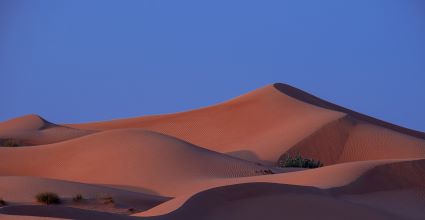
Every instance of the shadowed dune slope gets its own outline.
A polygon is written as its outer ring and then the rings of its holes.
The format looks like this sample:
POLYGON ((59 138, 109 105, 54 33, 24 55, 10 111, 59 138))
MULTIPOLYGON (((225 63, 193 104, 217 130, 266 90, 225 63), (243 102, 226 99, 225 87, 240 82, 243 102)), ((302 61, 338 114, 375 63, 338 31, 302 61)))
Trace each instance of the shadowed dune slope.
POLYGON ((316 106, 332 110, 334 111, 343 112, 349 115, 358 120, 364 121, 369 123, 387 128, 401 133, 423 139, 425 139, 425 133, 418 131, 406 128, 396 125, 374 118, 351 110, 329 102, 312 95, 299 89, 286 84, 280 83, 276 83, 272 85, 277 89, 283 93, 287 95, 295 98, 299 100, 316 106))
POLYGON ((425 140, 394 131, 389 129, 355 119, 351 116, 347 116, 330 123, 320 129, 291 148, 286 154, 300 154, 306 157, 318 159, 326 165, 354 161, 369 160, 392 159, 414 158, 425 157, 425 140))
POLYGON ((48 145, 14 148, 0 148, 0 176, 36 176, 80 182, 117 185, 124 185, 145 188, 169 196, 174 196, 176 185, 183 185, 211 178, 226 178, 242 176, 259 175, 267 168, 260 165, 201 148, 191 144, 166 135, 140 129, 122 129, 102 132, 72 140, 48 145))
POLYGON ((21 117, 15 118, 4 122, 0 122, 0 145, 2 145, 2 142, 9 139, 12 139, 20 145, 35 145, 48 144, 58 142, 83 136, 89 134, 94 133, 94 131, 90 131, 77 129, 59 125, 54 124, 48 121, 37 115, 26 115, 21 117))
MULTIPOLYGON (((306 186, 324 189, 328 189, 331 194, 340 196, 364 193, 373 193, 390 190, 396 191, 425 189, 424 173, 425 159, 417 159, 413 160, 385 160, 363 161, 339 164, 316 169, 285 173, 270 175, 225 179, 206 181, 201 184, 192 184, 191 191, 187 190, 185 194, 157 206, 147 211, 136 214, 138 216, 152 216, 165 215, 178 209, 195 195, 209 189, 225 186, 247 183, 264 183, 287 184, 295 186, 306 186)), ((417 196, 409 199, 416 201, 422 201, 417 196)), ((368 201, 360 198, 358 202, 363 203, 368 201)), ((381 206, 387 207, 383 203, 381 206)))
POLYGON ((344 116, 344 114, 317 107, 297 100, 282 93, 270 85, 226 102, 206 108, 181 113, 125 119, 102 122, 67 125, 79 129, 102 130, 133 127, 143 128, 163 133, 218 152, 229 153, 234 156, 254 161, 263 161, 271 163, 275 163, 280 155, 295 144, 321 127, 330 122, 344 116))
POLYGON ((359 194, 372 193, 382 191, 407 190, 412 189, 420 189, 425 190, 425 158, 420 160, 405 161, 394 163, 390 163, 383 165, 377 166, 369 170, 360 176, 354 181, 346 185, 332 189, 332 193, 343 194, 359 194))
POLYGON ((404 219, 394 215, 390 214, 386 212, 337 199, 320 190, 309 187, 295 186, 279 184, 263 183, 248 183, 235 185, 220 187, 204 191, 192 197, 180 208, 166 215, 159 216, 148 218, 157 220, 180 219, 201 219, 205 220, 210 219, 268 219, 272 220, 276 219, 312 219, 313 215, 322 219, 379 219, 385 220, 394 219, 404 219))

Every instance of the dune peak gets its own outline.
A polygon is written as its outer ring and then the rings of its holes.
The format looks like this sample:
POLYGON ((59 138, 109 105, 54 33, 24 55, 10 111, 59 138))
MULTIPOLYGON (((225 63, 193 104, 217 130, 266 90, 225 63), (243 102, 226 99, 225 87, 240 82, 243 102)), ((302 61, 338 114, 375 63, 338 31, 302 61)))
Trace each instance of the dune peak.
POLYGON ((2 122, 0 122, 0 130, 4 130, 2 128, 9 130, 40 130, 54 126, 56 125, 48 121, 42 117, 36 114, 28 114, 23 116, 18 117, 2 122))
POLYGON ((402 133, 419 138, 425 139, 425 133, 407 128, 387 122, 352 110, 346 108, 330 102, 313 95, 302 90, 287 84, 283 83, 274 83, 273 86, 274 88, 282 93, 298 100, 312 105, 331 110, 345 113, 350 116, 357 120, 366 122, 393 130, 402 133))

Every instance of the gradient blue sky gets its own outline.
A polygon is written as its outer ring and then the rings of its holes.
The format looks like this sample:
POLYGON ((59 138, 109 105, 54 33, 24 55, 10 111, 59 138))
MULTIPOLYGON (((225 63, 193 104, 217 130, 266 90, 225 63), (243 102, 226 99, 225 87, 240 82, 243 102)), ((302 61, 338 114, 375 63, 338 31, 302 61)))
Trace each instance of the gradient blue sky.
POLYGON ((397 124, 425 132, 425 1, 420 0, 286 1, 218 1, 159 1, 46 1, 0 0, 0 121, 25 114, 36 113, 56 123, 90 121, 182 111, 196 108, 220 102, 274 82, 285 82, 330 101, 363 113, 397 124))

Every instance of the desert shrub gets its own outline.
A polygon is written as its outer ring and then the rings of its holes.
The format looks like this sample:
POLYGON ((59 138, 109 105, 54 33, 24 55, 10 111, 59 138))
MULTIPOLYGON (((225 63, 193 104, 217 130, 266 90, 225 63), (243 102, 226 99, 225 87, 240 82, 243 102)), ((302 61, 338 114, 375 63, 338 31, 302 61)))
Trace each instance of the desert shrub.
POLYGON ((103 204, 113 204, 114 202, 113 198, 110 196, 106 194, 102 195, 100 195, 99 200, 103 202, 103 204))
POLYGON ((59 196, 57 194, 50 192, 44 192, 36 195, 36 200, 41 203, 48 204, 59 204, 61 202, 59 196))
POLYGON ((254 172, 257 174, 265 175, 274 174, 274 172, 270 169, 265 169, 267 170, 258 170, 254 172))
POLYGON ((78 195, 76 195, 71 199, 75 202, 80 202, 85 198, 80 194, 76 194, 78 195))
POLYGON ((19 140, 14 139, 10 138, 9 139, 5 139, 1 141, 1 145, 5 147, 15 147, 20 146, 20 144, 19 140))
POLYGON ((4 202, 6 201, 1 198, 0 199, 0 206, 4 206, 8 203, 4 202))
POLYGON ((284 155, 279 159, 278 164, 279 167, 289 167, 308 168, 315 168, 322 167, 323 165, 320 161, 320 160, 315 161, 317 160, 307 158, 303 158, 300 154, 295 155, 297 156, 288 155, 284 155))

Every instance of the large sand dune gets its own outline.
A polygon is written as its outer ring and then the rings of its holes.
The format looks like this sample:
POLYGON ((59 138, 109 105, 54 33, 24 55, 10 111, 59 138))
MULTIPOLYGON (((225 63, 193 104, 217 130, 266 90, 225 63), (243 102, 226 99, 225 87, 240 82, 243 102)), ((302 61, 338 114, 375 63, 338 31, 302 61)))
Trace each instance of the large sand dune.
POLYGON ((90 123, 62 125, 54 124, 36 115, 28 115, 0 123, 0 140, 2 144, 12 140, 18 142, 20 146, 12 147, 0 147, 0 197, 8 203, 6 207, 0 208, 0 219, 15 215, 45 217, 87 219, 279 219, 287 218, 308 219, 314 218, 335 219, 425 219, 425 134, 376 119, 328 102, 286 84, 273 84, 223 103, 200 109, 178 113, 90 123), (297 154, 321 160, 325 166, 317 169, 282 168, 276 167, 279 157, 289 154, 297 154), (43 191, 55 191, 66 201, 57 206, 40 206, 34 200, 34 194, 43 191), (114 204, 98 204, 98 195, 107 195, 114 198, 114 204), (87 197, 87 202, 80 204, 73 204, 71 197, 80 193, 87 197), (401 200, 389 199, 396 196, 401 200))
POLYGON ((328 110, 305 103, 284 94, 270 85, 224 103, 201 109, 182 113, 117 120, 105 122, 71 125, 67 126, 81 129, 100 130, 105 130, 121 128, 143 128, 166 134, 218 152, 229 153, 235 156, 254 161, 262 161, 272 163, 276 162, 281 153, 285 151, 321 127, 345 115, 342 113, 328 110))
POLYGON ((211 178, 228 178, 241 176, 260 175, 269 168, 257 164, 214 152, 168 136, 154 132, 137 129, 122 129, 102 132, 76 139, 55 144, 16 148, 0 148, 0 175, 17 176, 39 176, 72 181, 138 187, 169 196, 175 196, 176 185, 184 185, 211 178))

